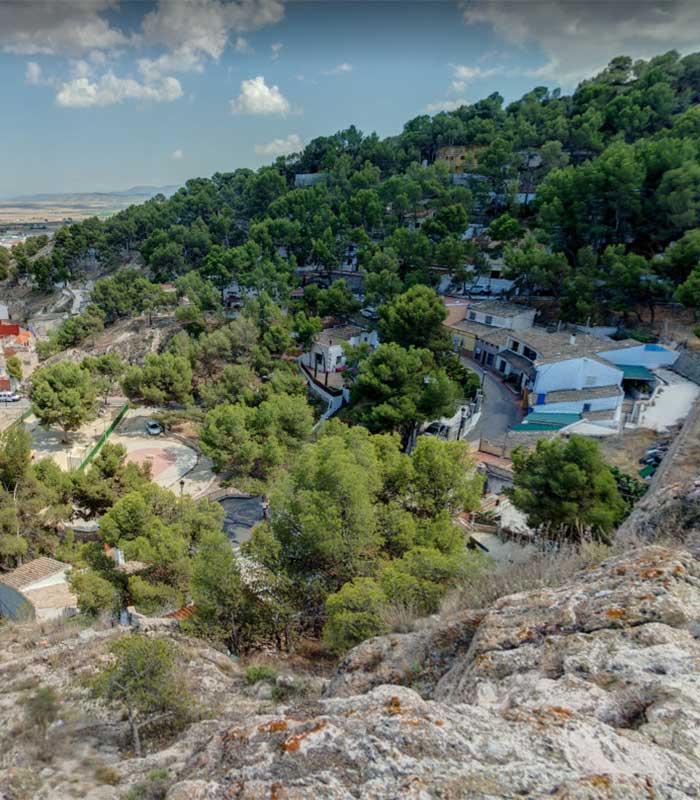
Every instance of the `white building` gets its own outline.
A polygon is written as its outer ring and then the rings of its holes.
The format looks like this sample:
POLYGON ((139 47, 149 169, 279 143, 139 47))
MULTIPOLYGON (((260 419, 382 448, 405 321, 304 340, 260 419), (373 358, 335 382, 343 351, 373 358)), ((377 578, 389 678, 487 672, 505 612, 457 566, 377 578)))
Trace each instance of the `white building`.
POLYGON ((343 371, 347 364, 344 345, 357 346, 363 343, 367 344, 372 348, 376 348, 380 342, 376 331, 369 331, 353 325, 347 325, 324 329, 317 335, 309 351, 301 355, 301 363, 317 372, 328 373, 343 371))
POLYGON ((608 427, 619 427, 624 396, 624 381, 654 380, 651 370, 673 363, 678 354, 660 345, 645 345, 630 339, 617 342, 583 334, 553 333, 533 328, 525 331, 510 331, 505 347, 496 355, 494 367, 514 386, 527 394, 531 413, 524 424, 557 422, 556 415, 563 415, 560 420, 569 424, 571 416, 608 427))
POLYGON ((71 591, 67 577, 71 566, 47 557, 40 557, 21 566, 13 571, 0 576, 0 615, 15 620, 31 620, 42 621, 77 614, 78 599, 71 591))
POLYGON ((505 328, 515 331, 526 330, 533 327, 536 310, 530 307, 499 301, 481 301, 470 304, 465 318, 470 321, 500 328, 505 328))

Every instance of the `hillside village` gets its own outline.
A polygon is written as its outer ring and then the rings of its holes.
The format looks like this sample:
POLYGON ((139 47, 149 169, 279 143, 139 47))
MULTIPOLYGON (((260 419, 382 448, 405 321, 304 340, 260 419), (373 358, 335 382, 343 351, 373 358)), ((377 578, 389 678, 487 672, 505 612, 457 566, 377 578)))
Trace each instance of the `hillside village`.
POLYGON ((105 219, 91 218, 0 250, 0 715, 9 725, 0 736, 0 799, 84 797, 94 800, 344 797, 694 797, 697 793, 696 692, 689 667, 697 652, 698 420, 700 416, 700 202, 679 210, 675 195, 700 196, 697 57, 668 53, 643 62, 620 57, 569 96, 538 88, 506 107, 498 94, 457 110, 418 117, 388 140, 350 127, 263 167, 189 180, 170 197, 159 195, 105 219), (473 749, 473 772, 451 754, 473 749), (377 772, 356 765, 364 746, 377 772), (26 758, 46 760, 34 775, 26 758), (630 122, 643 107, 646 125, 630 122))

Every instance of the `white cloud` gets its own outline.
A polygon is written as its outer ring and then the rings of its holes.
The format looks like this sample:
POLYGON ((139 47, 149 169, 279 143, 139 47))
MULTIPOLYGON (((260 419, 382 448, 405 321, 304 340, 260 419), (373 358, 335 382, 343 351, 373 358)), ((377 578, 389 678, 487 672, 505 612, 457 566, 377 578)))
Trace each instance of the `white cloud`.
POLYGON ((170 102, 179 98, 182 94, 181 84, 175 78, 167 77, 153 83, 142 83, 130 78, 119 78, 110 70, 94 81, 87 77, 79 77, 63 82, 58 89, 56 101, 59 106, 70 108, 104 107, 128 100, 156 102, 170 102))
POLYGON ((250 45, 247 39, 239 34, 236 39, 234 47, 235 51, 240 54, 249 54, 254 52, 254 49, 250 45))
POLYGON ((73 2, 59 2, 55 0, 3 0, 0 4, 0 50, 21 55, 80 55, 93 49, 102 50, 127 44, 130 40, 121 30, 114 28, 102 14, 117 4, 112 0, 77 0, 73 2))
POLYGON ((525 2, 506 0, 499 2, 467 2, 463 0, 461 4, 465 22, 469 25, 486 24, 511 45, 538 45, 547 60, 540 67, 519 73, 570 85, 598 71, 617 55, 628 55, 634 58, 646 58, 673 48, 685 53, 697 49, 700 26, 700 3, 695 0, 658 0, 654 2, 591 2, 587 0, 532 0, 525 2))
POLYGON ((142 27, 144 39, 148 42, 165 46, 169 51, 154 59, 143 58, 139 62, 139 69, 146 79, 152 81, 168 72, 203 72, 205 59, 219 60, 232 33, 239 33, 233 46, 237 53, 252 52, 245 37, 239 34, 279 21, 284 11, 282 0, 236 0, 230 3, 219 0, 189 0, 185 2, 172 2, 160 0, 158 6, 144 17, 142 27))
POLYGON ((303 142, 298 134, 293 133, 284 138, 274 138, 271 142, 264 144, 256 144, 254 149, 258 155, 272 156, 286 155, 303 150, 303 142))
POLYGON ((183 159, 184 157, 184 152, 182 149, 178 148, 179 149, 174 150, 171 155, 172 160, 174 160, 178 161, 183 159))
POLYGON ((282 42, 276 42, 271 44, 271 50, 272 54, 271 56, 272 60, 277 60, 279 57, 284 46, 282 42))
POLYGON ((504 70, 502 67, 485 68, 463 65, 451 65, 453 73, 453 80, 451 85, 451 89, 456 92, 463 92, 468 85, 478 80, 502 74, 504 70))
POLYGON ((346 74, 351 72, 353 68, 351 64, 346 62, 344 62, 339 64, 335 67, 329 70, 324 72, 325 75, 335 75, 346 74))
POLYGON ((28 62, 26 67, 25 78, 25 82, 29 85, 37 86, 40 85, 45 85, 46 79, 44 78, 41 66, 35 62, 28 62))
POLYGON ((267 86, 264 76, 258 76, 241 82, 240 93, 237 99, 230 102, 231 112, 246 115, 285 115, 291 111, 290 103, 282 94, 277 85, 267 86))
POLYGON ((433 114, 443 111, 452 111, 456 110, 462 106, 469 105, 468 100, 461 98, 463 99, 437 101, 437 102, 427 104, 425 108, 426 113, 433 114))

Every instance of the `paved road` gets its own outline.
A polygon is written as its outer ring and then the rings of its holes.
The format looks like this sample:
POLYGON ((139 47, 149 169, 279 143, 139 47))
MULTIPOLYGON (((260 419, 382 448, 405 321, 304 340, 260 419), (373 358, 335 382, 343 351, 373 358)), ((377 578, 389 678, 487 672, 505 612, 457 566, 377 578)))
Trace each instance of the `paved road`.
POLYGON ((468 433, 468 439, 475 442, 481 437, 488 439, 501 439, 509 428, 519 422, 524 416, 519 404, 519 399, 498 379, 492 373, 483 370, 474 362, 469 359, 461 357, 462 363, 482 376, 484 397, 481 418, 473 430, 468 433))
POLYGON ((30 408, 31 404, 28 399, 24 398, 22 400, 12 403, 0 402, 0 431, 7 427, 30 408))

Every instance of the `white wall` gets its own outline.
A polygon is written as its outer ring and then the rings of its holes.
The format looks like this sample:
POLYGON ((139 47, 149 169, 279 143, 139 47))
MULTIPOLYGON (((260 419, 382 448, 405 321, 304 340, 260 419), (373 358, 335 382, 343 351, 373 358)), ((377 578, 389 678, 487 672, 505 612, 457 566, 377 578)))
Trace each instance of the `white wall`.
POLYGON ((538 366, 533 389, 535 393, 545 393, 561 389, 580 389, 598 386, 615 385, 621 385, 623 374, 621 370, 612 365, 608 366, 593 359, 585 358, 571 359, 538 366))
POLYGON ((590 404, 589 411, 609 410, 614 409, 621 405, 623 397, 621 395, 614 397, 598 398, 589 400, 571 401, 542 404, 531 406, 531 411, 541 413, 583 413, 585 404, 590 404))
POLYGON ((641 344, 638 346, 603 352, 600 356, 611 363, 619 365, 638 365, 653 369, 674 364, 679 356, 679 352, 668 349, 660 345, 645 345, 641 344))

